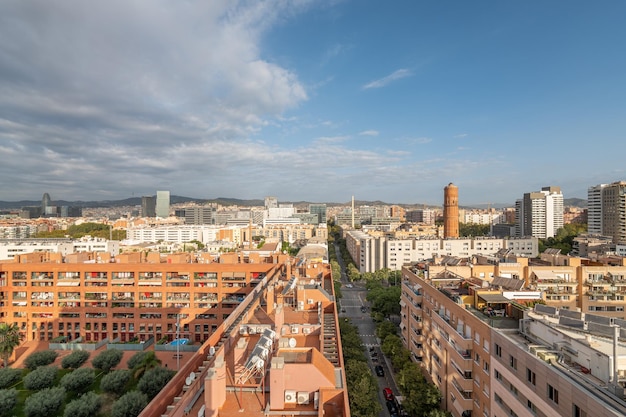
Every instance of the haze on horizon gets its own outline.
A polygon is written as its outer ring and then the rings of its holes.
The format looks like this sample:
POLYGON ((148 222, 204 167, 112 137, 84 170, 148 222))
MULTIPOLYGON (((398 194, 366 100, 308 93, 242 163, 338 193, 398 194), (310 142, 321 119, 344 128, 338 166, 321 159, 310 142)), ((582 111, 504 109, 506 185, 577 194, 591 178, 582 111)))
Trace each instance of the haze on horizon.
POLYGON ((402 0, 389 4, 372 0, 272 1, 229 0, 174 2, 159 0, 95 2, 26 0, 0 2, 0 201, 39 200, 45 191, 58 200, 116 200, 168 190, 174 195, 206 199, 221 197, 259 199, 272 194, 282 201, 347 202, 353 194, 358 200, 441 205, 444 185, 456 183, 462 205, 494 203, 511 204, 525 193, 550 185, 560 186, 566 198, 585 198, 588 186, 626 179, 622 158, 626 123, 626 55, 620 52, 626 39, 626 2, 611 0, 599 5, 579 0, 567 2, 457 2, 449 3, 402 0))

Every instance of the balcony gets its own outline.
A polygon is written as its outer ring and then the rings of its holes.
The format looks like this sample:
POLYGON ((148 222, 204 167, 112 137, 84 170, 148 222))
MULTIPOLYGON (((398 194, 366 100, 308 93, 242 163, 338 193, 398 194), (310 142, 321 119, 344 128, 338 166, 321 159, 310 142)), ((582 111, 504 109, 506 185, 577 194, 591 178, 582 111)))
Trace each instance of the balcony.
POLYGON ((178 280, 189 281, 189 274, 187 273, 173 272, 168 272, 166 275, 166 280, 178 280))
POLYGON ((194 281, 204 281, 217 280, 217 273, 207 272, 197 272, 199 273, 194 273, 194 281))
POLYGON ((158 286, 162 285, 162 272, 140 272, 139 275, 138 285, 158 286))
POLYGON ((456 377, 452 377, 452 384, 458 393, 462 398, 467 400, 471 400, 473 392, 472 389, 473 384, 471 380, 462 380, 463 382, 459 381, 456 377), (468 385, 469 382, 469 387, 464 387, 464 385, 468 385))
POLYGON ((457 331, 450 323, 450 318, 440 315, 438 311, 433 310, 436 314, 433 315, 433 321, 441 327, 440 331, 444 334, 445 339, 459 352, 467 351, 471 351, 472 345, 472 339, 457 331))
POLYGON ((45 280, 52 281, 54 278, 54 274, 51 272, 33 272, 31 275, 31 281, 47 281, 45 280))
POLYGON ((134 281, 134 272, 113 272, 111 277, 112 281, 134 281))
POLYGON ((87 272, 85 275, 85 281, 106 281, 107 279, 107 272, 87 272))
POLYGON ((459 391, 454 390, 451 394, 453 398, 453 406, 456 412, 452 414, 464 416, 471 416, 473 408, 473 400, 464 398, 459 391))

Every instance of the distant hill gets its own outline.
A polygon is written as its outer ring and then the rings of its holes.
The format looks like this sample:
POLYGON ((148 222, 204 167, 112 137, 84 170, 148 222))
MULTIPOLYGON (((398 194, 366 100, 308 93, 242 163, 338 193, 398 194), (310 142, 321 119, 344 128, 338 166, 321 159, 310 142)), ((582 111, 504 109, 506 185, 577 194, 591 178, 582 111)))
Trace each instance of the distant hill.
POLYGON ((588 203, 586 199, 574 198, 566 198, 568 199, 564 199, 564 206, 571 207, 583 208, 587 208, 588 204, 588 203))

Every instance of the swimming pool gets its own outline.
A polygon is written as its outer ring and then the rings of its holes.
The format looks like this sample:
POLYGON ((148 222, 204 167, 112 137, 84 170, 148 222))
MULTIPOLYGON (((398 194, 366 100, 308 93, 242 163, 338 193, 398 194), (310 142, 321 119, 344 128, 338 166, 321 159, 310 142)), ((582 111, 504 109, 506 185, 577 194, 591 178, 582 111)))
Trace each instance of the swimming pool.
POLYGON ((176 339, 169 343, 169 344, 174 346, 181 345, 186 345, 189 341, 190 340, 186 338, 182 338, 180 339, 176 339))

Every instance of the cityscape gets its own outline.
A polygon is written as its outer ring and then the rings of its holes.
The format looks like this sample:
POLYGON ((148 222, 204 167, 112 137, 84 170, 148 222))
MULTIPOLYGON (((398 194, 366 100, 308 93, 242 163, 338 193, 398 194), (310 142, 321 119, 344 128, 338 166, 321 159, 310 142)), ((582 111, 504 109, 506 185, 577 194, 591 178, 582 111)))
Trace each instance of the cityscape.
POLYGON ((98 3, 27 0, 0 3, 0 416, 49 417, 297 417, 626 417, 626 171, 623 164, 626 82, 625 27, 626 2, 463 2, 320 0, 113 1, 98 3))

